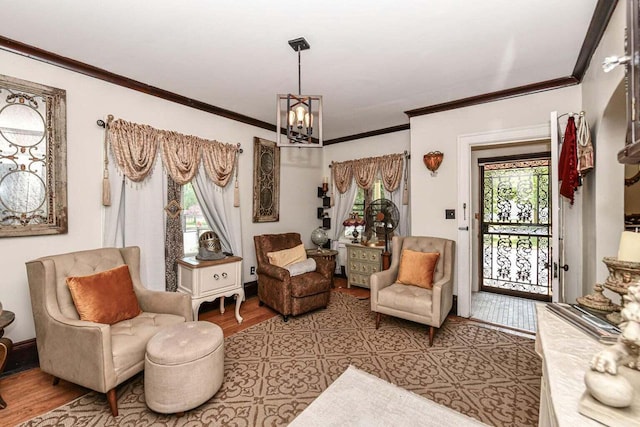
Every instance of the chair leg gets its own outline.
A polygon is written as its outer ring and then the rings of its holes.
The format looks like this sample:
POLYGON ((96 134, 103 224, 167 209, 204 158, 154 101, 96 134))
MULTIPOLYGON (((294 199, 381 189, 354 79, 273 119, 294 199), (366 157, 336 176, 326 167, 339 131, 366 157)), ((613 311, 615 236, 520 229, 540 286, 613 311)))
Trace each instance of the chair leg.
POLYGON ((436 328, 434 326, 430 326, 429 333, 429 346, 431 347, 433 344, 433 342, 435 331, 436 328))
POLYGON ((260 300, 259 299, 259 303, 258 303, 260 307, 264 306, 264 302, 260 300))
POLYGON ((118 416, 117 399, 115 386, 113 389, 109 390, 106 394, 106 395, 112 415, 115 417, 118 416))
POLYGON ((59 384, 60 380, 60 378, 54 376, 53 379, 52 383, 55 387, 56 386, 59 384))
POLYGON ((289 316, 287 315, 283 315, 283 320, 284 322, 288 322, 289 318, 289 316))
POLYGON ((378 329, 380 324, 381 318, 381 313, 377 312, 376 315, 375 325, 376 329, 378 329))

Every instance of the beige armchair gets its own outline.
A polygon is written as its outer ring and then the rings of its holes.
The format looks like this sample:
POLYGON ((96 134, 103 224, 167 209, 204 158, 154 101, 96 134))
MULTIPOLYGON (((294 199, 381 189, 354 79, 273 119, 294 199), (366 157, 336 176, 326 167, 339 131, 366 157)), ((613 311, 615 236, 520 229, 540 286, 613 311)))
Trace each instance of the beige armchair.
POLYGON ((144 369, 146 343, 163 326, 192 320, 191 300, 187 294, 152 291, 145 289, 140 280, 140 251, 138 247, 122 248, 105 248, 44 257, 26 263, 36 335, 36 341, 41 370, 54 376, 54 385, 62 379, 106 394, 111 411, 115 417, 118 413, 115 387, 144 369), (70 276, 87 276, 123 265, 127 264, 142 313, 133 318, 110 325, 80 320, 65 280, 70 276))
POLYGON ((440 327, 451 310, 453 302, 453 280, 454 252, 455 242, 447 239, 432 237, 396 237, 392 241, 392 260, 390 269, 370 275, 371 301, 371 310, 376 313, 376 329, 380 325, 381 313, 423 324, 429 325, 429 346, 433 344, 435 329, 440 327), (407 249, 420 252, 436 252, 440 253, 433 276, 433 289, 426 289, 421 287, 402 284, 396 282, 399 269, 401 254, 403 249, 407 249))

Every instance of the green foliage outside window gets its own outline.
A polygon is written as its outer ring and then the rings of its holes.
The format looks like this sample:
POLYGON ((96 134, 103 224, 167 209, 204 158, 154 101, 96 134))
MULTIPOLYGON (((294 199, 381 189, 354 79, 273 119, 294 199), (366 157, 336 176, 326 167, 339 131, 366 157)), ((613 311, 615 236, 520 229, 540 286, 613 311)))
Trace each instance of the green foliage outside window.
POLYGON ((189 183, 182 187, 182 223, 184 250, 185 255, 195 255, 198 251, 198 240, 203 231, 211 230, 203 214, 197 199, 192 185, 189 183))

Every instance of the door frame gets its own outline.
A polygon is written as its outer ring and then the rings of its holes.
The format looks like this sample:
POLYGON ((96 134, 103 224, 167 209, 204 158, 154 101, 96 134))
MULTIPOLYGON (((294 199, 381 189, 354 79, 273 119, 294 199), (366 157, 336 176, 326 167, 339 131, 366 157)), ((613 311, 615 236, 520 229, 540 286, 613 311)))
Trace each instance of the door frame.
MULTIPOLYGON (((458 171, 457 175, 458 195, 458 212, 470 212, 471 204, 471 183, 473 167, 471 163, 471 152, 473 148, 491 145, 503 145, 547 139, 551 139, 551 130, 550 121, 543 124, 514 128, 497 130, 486 132, 459 135, 457 141, 457 157, 458 171)), ((458 299, 457 314, 462 317, 470 317, 471 313, 472 267, 472 247, 470 235, 471 215, 468 214, 458 218, 456 262, 457 292, 458 299)))
MULTIPOLYGON (((549 216, 550 225, 549 230, 549 248, 551 251, 553 240, 553 232, 555 228, 551 222, 554 218, 552 214, 553 207, 552 180, 552 155, 551 151, 538 151, 524 154, 514 154, 491 157, 477 157, 477 164, 473 165, 478 168, 477 175, 479 175, 478 188, 479 192, 478 211, 480 216, 479 220, 478 240, 477 244, 478 268, 475 269, 478 277, 478 284, 480 291, 490 292, 541 301, 551 301, 551 295, 540 294, 497 288, 493 288, 483 285, 484 278, 483 265, 484 256, 483 235, 482 227, 484 223, 484 174, 483 165, 490 163, 520 162, 534 160, 548 160, 548 174, 549 216)), ((552 269, 549 268, 549 289, 551 292, 553 279, 552 274, 552 269)), ((552 263, 552 252, 550 251, 548 255, 548 262, 552 263)))

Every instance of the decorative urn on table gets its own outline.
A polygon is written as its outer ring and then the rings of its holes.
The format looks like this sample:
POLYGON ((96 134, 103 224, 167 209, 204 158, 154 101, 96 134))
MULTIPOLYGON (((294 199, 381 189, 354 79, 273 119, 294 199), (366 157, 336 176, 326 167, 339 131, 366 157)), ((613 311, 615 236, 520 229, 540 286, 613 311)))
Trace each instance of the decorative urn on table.
POLYGON ((603 259, 610 273, 604 287, 621 295, 620 312, 610 313, 607 318, 618 323, 621 332, 614 344, 595 354, 590 363, 590 369, 586 371, 584 379, 587 391, 582 397, 579 404, 579 412, 607 425, 637 425, 640 408, 640 234, 624 231, 622 235, 618 257, 607 257, 603 259))

